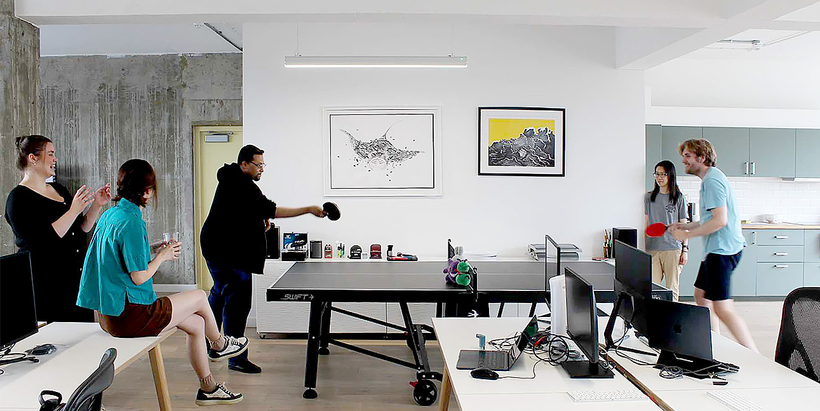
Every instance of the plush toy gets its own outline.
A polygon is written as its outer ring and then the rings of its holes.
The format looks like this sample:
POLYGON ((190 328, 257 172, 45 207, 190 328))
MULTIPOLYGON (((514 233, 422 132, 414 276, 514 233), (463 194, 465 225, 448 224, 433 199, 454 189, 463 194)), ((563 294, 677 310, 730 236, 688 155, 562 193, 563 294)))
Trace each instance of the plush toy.
POLYGON ((463 247, 459 246, 453 247, 449 238, 448 241, 448 262, 447 266, 443 271, 446 275, 444 280, 448 283, 469 287, 472 282, 475 271, 468 261, 462 257, 463 253, 463 247))

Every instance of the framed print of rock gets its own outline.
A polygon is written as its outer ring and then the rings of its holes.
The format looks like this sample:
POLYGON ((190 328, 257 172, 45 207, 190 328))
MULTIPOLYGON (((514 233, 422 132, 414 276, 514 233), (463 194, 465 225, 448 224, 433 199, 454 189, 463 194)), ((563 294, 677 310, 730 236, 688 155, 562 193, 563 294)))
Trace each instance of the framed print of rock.
POLYGON ((546 176, 561 177, 565 176, 565 108, 515 107, 479 107, 479 134, 478 139, 479 175, 546 176))

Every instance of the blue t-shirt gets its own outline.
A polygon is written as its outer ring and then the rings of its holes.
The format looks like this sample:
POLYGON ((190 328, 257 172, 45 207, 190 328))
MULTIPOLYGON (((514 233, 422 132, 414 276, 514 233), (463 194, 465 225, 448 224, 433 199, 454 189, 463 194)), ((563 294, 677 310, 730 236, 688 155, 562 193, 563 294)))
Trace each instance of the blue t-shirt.
POLYGON ((705 240, 705 254, 734 255, 741 251, 746 245, 741 229, 741 225, 734 194, 724 173, 715 167, 710 167, 702 181, 700 192, 700 202, 701 224, 713 219, 712 209, 725 206, 727 211, 727 222, 725 226, 715 232, 708 235, 705 240))
POLYGON ((139 207, 126 199, 120 199, 116 205, 103 213, 98 222, 84 262, 77 302, 79 306, 98 311, 102 314, 112 316, 119 316, 125 308, 126 295, 130 303, 146 305, 152 304, 157 298, 153 288, 153 278, 139 285, 133 283, 130 272, 147 270, 151 257, 147 230, 139 207))

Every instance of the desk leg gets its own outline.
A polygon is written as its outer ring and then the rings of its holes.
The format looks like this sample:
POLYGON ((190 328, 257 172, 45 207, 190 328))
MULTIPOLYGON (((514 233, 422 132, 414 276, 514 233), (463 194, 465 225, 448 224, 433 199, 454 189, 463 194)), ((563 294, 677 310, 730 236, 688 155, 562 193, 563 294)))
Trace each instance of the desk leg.
POLYGON ((314 299, 311 303, 308 332, 308 337, 306 357, 305 384, 306 389, 303 394, 303 398, 310 399, 316 398, 318 394, 315 390, 317 378, 318 360, 320 342, 321 324, 325 302, 314 299))
POLYGON ((331 318, 332 306, 332 302, 328 301, 323 308, 322 321, 320 339, 320 345, 318 353, 321 355, 329 355, 328 342, 329 338, 331 318))
POLYGON ((151 366, 159 407, 161 411, 171 411, 171 406, 165 370, 160 347, 160 344, 157 345, 149 351, 149 358, 151 366))
POLYGON ((445 366, 443 378, 441 386, 441 393, 439 399, 440 406, 439 407, 439 411, 447 411, 449 407, 450 398, 452 390, 451 383, 448 371, 445 366))

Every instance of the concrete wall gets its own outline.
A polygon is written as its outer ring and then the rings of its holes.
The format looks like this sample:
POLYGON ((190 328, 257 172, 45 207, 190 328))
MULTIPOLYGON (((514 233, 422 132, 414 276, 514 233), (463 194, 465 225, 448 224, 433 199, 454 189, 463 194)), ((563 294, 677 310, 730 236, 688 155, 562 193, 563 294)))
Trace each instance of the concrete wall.
POLYGON ((131 56, 119 59, 102 56, 62 57, 43 57, 41 71, 44 114, 44 134, 55 141, 59 161, 56 179, 74 192, 82 183, 97 187, 106 182, 116 186, 117 171, 123 162, 132 158, 146 159, 152 164, 159 178, 157 209, 149 206, 145 213, 150 239, 160 239, 162 232, 179 231, 185 246, 179 261, 163 265, 154 279, 157 284, 192 284, 196 283, 194 251, 193 149, 192 130, 195 124, 242 124, 242 56, 238 54, 131 56))
MULTIPOLYGON (((8 192, 19 182, 21 176, 15 165, 16 161, 14 138, 19 135, 41 133, 42 114, 40 102, 40 87, 38 71, 40 62, 39 39, 39 30, 34 26, 13 16, 13 0, 1 0, 0 5, 0 216, 4 213, 5 203, 8 192)), ((0 223, 0 255, 5 255, 16 251, 10 226, 3 219, 0 223)))

